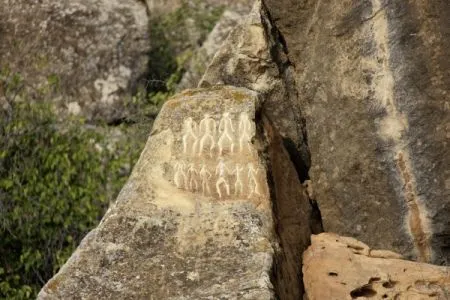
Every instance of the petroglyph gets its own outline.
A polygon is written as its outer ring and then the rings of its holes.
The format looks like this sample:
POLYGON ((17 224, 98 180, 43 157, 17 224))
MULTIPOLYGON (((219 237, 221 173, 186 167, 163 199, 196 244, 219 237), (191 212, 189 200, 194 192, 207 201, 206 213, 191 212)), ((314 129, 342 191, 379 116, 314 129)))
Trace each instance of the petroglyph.
POLYGON ((189 180, 189 187, 191 191, 197 191, 198 189, 198 182, 197 180, 198 172, 195 168, 193 163, 192 162, 189 166, 189 170, 188 168, 187 173, 189 180))
POLYGON ((245 169, 240 164, 236 164, 234 171, 231 173, 234 174, 236 179, 235 180, 234 189, 235 187, 234 194, 235 196, 239 196, 243 194, 244 188, 242 176, 242 171, 245 169))
POLYGON ((261 171, 259 167, 255 168, 253 164, 249 162, 248 167, 248 176, 249 184, 248 182, 250 192, 249 193, 248 198, 250 198, 255 194, 259 196, 263 195, 262 194, 260 181, 259 176, 261 171))
POLYGON ((197 123, 192 117, 188 117, 183 121, 181 142, 183 151, 174 165, 173 178, 174 184, 180 189, 195 193, 200 193, 204 196, 212 196, 221 199, 248 197, 260 197, 264 195, 263 186, 262 168, 256 163, 247 163, 254 159, 255 155, 252 151, 251 141, 254 135, 255 126, 245 111, 235 115, 225 112, 220 116, 207 114, 197 123))
POLYGON ((196 154, 203 157, 205 150, 209 151, 209 156, 213 157, 215 148, 217 148, 216 154, 220 157, 228 153, 235 154, 236 145, 239 144, 238 153, 251 150, 251 140, 254 134, 254 126, 246 112, 240 113, 237 128, 229 112, 223 113, 218 125, 216 120, 207 113, 198 125, 191 117, 185 118, 183 125, 183 135, 182 139, 183 147, 183 154, 188 155, 196 154))
POLYGON ((183 129, 183 153, 188 153, 189 149, 194 153, 197 146, 198 140, 198 128, 196 122, 190 117, 189 117, 184 120, 183 129))
POLYGON ((251 122, 249 119, 248 115, 244 112, 240 114, 240 115, 238 131, 240 136, 239 137, 239 151, 242 152, 244 151, 244 147, 247 146, 248 151, 249 150, 251 149, 250 142, 252 138, 253 134, 253 127, 251 122))
POLYGON ((221 132, 221 134, 218 142, 219 152, 219 156, 223 155, 223 151, 227 146, 232 154, 234 151, 234 130, 233 123, 230 117, 228 112, 225 113, 224 113, 220 121, 219 126, 219 132, 221 132))
POLYGON ((209 182, 212 176, 212 175, 207 169, 205 165, 206 164, 203 164, 199 173, 202 183, 202 191, 203 195, 207 195, 211 194, 210 185, 209 187, 209 182))
POLYGON ((187 189, 188 186, 187 181, 187 176, 185 170, 185 166, 183 162, 176 162, 175 166, 174 181, 177 188, 183 188, 187 189))
POLYGON ((215 173, 218 178, 216 182, 216 190, 219 196, 219 198, 222 198, 221 188, 222 184, 225 188, 228 196, 230 195, 230 187, 227 180, 227 173, 229 173, 223 160, 223 158, 220 158, 218 165, 217 165, 215 173))
POLYGON ((257 167, 252 163, 245 165, 239 163, 235 163, 231 166, 221 157, 215 167, 208 167, 209 165, 202 163, 200 166, 193 163, 177 162, 174 167, 174 182, 177 188, 186 190, 192 192, 201 192, 205 196, 217 196, 221 199, 225 198, 254 197, 260 197, 264 195, 263 184, 263 173, 261 167, 257 167), (215 188, 214 192, 211 189, 211 183, 215 188))
POLYGON ((209 114, 205 114, 204 118, 201 120, 200 125, 200 133, 202 136, 200 140, 200 147, 198 153, 199 157, 203 154, 204 147, 209 145, 209 151, 211 158, 212 156, 212 152, 215 147, 216 125, 216 121, 209 116, 209 114))

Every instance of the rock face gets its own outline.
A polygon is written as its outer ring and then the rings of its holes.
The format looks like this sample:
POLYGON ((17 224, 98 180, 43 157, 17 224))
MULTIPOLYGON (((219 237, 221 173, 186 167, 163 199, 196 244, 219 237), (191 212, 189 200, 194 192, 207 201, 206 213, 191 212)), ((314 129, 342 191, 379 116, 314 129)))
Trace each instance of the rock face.
POLYGON ((38 299, 212 299, 276 299, 277 294, 288 295, 283 299, 298 299, 303 293, 301 277, 301 254, 310 242, 312 209, 293 166, 277 132, 267 119, 262 121, 260 101, 256 92, 241 88, 223 87, 185 91, 166 103, 154 124, 150 138, 128 182, 97 228, 88 234, 79 247, 57 275, 46 284, 39 294, 38 299), (273 213, 271 199, 277 199, 273 213))
POLYGON ((312 159, 308 175, 314 187, 314 196, 320 205, 325 230, 355 237, 375 247, 394 250, 410 258, 447 265, 450 260, 450 181, 449 174, 450 156, 449 137, 450 115, 449 111, 450 63, 447 50, 450 46, 450 25, 448 1, 411 1, 403 2, 375 0, 369 1, 318 1, 264 0, 265 7, 274 27, 278 29, 289 60, 295 68, 295 78, 298 94, 298 104, 302 108, 308 147, 312 159))
POLYGON ((108 119, 121 113, 114 108, 120 95, 134 88, 138 80, 147 69, 147 52, 149 48, 146 7, 143 3, 133 0, 109 0, 93 1, 85 0, 39 1, 17 0, 0 0, 0 21, 0 66, 21 74, 28 94, 38 98, 57 101, 61 110, 76 114, 82 114, 89 118, 101 117, 108 119))
POLYGON ((217 51, 218 51, 230 32, 239 22, 244 16, 244 12, 238 11, 226 10, 221 17, 203 44, 195 53, 188 66, 186 71, 183 75, 183 77, 177 87, 180 92, 185 89, 197 87, 208 65, 217 51))
POLYGON ((306 299, 312 300, 327 299, 440 299, 448 299, 450 291, 450 283, 449 268, 402 260, 400 255, 391 251, 373 250, 363 243, 353 238, 342 237, 334 234, 324 233, 312 237, 312 244, 304 254, 304 264, 303 269, 306 294, 306 299))
POLYGON ((213 85, 230 85, 244 87, 259 92, 262 98, 262 109, 265 115, 272 123, 276 127, 276 131, 280 134, 302 182, 307 180, 307 168, 310 160, 306 137, 304 120, 298 102, 298 97, 295 84, 293 67, 286 55, 286 50, 281 43, 277 29, 272 26, 269 16, 263 6, 261 1, 256 1, 250 13, 230 34, 227 40, 216 54, 199 84, 200 87, 207 87, 213 85))

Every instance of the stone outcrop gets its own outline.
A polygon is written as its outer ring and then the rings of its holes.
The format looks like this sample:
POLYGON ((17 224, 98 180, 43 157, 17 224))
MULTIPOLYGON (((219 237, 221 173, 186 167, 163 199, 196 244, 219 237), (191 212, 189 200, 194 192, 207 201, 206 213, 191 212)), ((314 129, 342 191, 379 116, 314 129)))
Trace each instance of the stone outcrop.
POLYGON ((264 4, 273 26, 277 28, 284 44, 288 59, 294 67, 299 104, 302 108, 308 147, 312 159, 308 175, 314 188, 314 196, 320 205, 325 230, 355 237, 375 247, 394 250, 410 258, 447 265, 450 260, 450 209, 449 178, 450 152, 448 131, 450 126, 449 99, 450 82, 448 52, 450 45, 450 7, 447 1, 324 1, 263 0, 264 4))
POLYGON ((191 58, 186 70, 180 82, 177 86, 177 90, 181 91, 185 89, 193 88, 197 87, 200 80, 213 57, 220 48, 222 44, 226 39, 231 30, 238 24, 240 20, 244 18, 244 11, 225 10, 219 21, 217 23, 200 48, 196 50, 194 56, 191 58))
POLYGON ((409 259, 446 265, 450 258, 450 206, 448 170, 449 161, 448 130, 450 119, 448 103, 449 70, 444 49, 448 49, 448 7, 444 1, 426 2, 415 0, 402 4, 384 1, 293 1, 257 0, 247 18, 237 25, 214 56, 199 84, 199 89, 183 91, 165 104, 155 123, 145 149, 128 182, 97 228, 88 235, 67 263, 39 294, 40 299, 84 298, 89 299, 126 298, 176 299, 301 299, 305 288, 308 299, 355 299, 360 298, 399 299, 446 298, 449 292, 448 268, 403 260, 409 259), (301 256, 310 242, 310 236, 324 230, 354 238, 328 234, 313 235, 313 245, 301 256))
POLYGON ((312 244, 303 255, 304 259, 303 271, 306 294, 305 298, 310 300, 333 299, 448 299, 450 292, 450 272, 449 268, 403 260, 400 255, 391 251, 370 249, 367 245, 353 238, 344 237, 328 233, 312 236, 312 244))
POLYGON ((128 181, 114 204, 108 211, 97 228, 88 234, 72 256, 55 277, 48 282, 38 295, 40 299, 276 299, 276 295, 283 295, 283 299, 299 299, 303 293, 301 274, 301 254, 309 244, 310 234, 315 230, 311 221, 313 212, 302 184, 276 129, 261 111, 261 101, 257 93, 243 88, 227 87, 215 87, 207 89, 187 90, 177 95, 165 104, 155 122, 148 142, 128 181))
POLYGON ((286 54, 286 50, 281 42, 278 30, 272 26, 270 18, 261 1, 256 1, 249 15, 230 34, 227 40, 214 57, 199 84, 200 87, 207 87, 213 85, 230 85, 244 87, 258 92, 262 98, 262 109, 267 117, 272 123, 282 138, 289 155, 295 166, 302 183, 308 179, 307 170, 310 160, 305 129, 304 119, 298 103, 298 97, 295 84, 293 67, 286 54))
MULTIPOLYGON (((39 1, 17 0, 0 0, 0 67, 21 75, 27 95, 36 99, 54 100, 62 111, 77 114, 81 114, 89 118, 111 119, 120 116, 121 111, 116 110, 120 96, 134 89, 140 78, 146 72, 149 46, 148 33, 148 20, 145 5, 137 0, 107 0, 95 1, 83 0, 39 1)), ((5 99, 0 99, 1 105, 5 105, 5 99)))

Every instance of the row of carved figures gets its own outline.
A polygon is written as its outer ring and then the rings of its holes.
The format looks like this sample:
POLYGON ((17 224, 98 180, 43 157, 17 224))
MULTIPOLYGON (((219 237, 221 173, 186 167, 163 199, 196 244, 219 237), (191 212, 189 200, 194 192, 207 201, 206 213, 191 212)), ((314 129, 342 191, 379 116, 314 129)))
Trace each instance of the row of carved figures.
POLYGON ((201 156, 206 148, 209 152, 209 154, 212 158, 214 149, 217 147, 217 152, 220 157, 223 154, 224 150, 228 150, 232 153, 235 152, 237 144, 239 145, 238 151, 241 152, 247 149, 250 150, 250 144, 253 133, 253 126, 246 112, 242 112, 239 117, 239 124, 235 127, 229 113, 225 112, 222 116, 218 124, 209 114, 205 114, 203 118, 198 125, 191 117, 185 118, 183 126, 183 151, 185 154, 189 154, 201 156))
POLYGON ((222 157, 218 162, 213 175, 204 164, 197 166, 193 163, 187 165, 180 161, 175 164, 174 181, 176 188, 188 190, 194 192, 201 191, 203 195, 212 195, 211 190, 210 183, 214 184, 215 190, 220 198, 231 195, 231 189, 233 186, 234 196, 242 196, 247 191, 248 198, 255 195, 262 196, 261 172, 261 168, 255 167, 251 162, 246 165, 235 164, 233 168, 229 170, 222 157), (245 184, 248 188, 245 189, 245 184))

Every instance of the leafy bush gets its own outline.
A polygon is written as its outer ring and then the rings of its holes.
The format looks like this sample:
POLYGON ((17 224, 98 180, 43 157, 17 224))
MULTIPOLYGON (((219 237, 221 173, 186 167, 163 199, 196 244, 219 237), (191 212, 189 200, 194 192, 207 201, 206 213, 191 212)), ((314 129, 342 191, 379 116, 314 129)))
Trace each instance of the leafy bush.
POLYGON ((152 18, 149 24, 151 47, 149 55, 149 73, 148 92, 152 93, 161 92, 172 94, 176 85, 180 80, 188 61, 190 60, 195 49, 199 47, 206 38, 207 34, 211 31, 223 12, 224 6, 209 6, 202 1, 184 1, 180 7, 171 13, 152 18))
MULTIPOLYGON (((81 119, 72 119, 60 122, 48 104, 15 101, 8 103, 8 109, 0 111, 0 298, 13 299, 33 299, 41 287, 60 267, 68 258, 86 233, 96 226, 110 203, 123 185, 143 146, 143 141, 136 141, 125 133, 116 138, 109 138, 109 131, 87 126, 81 119)), ((0 89, 7 98, 20 89, 20 76, 15 76, 7 85, 0 80, 0 89)))

